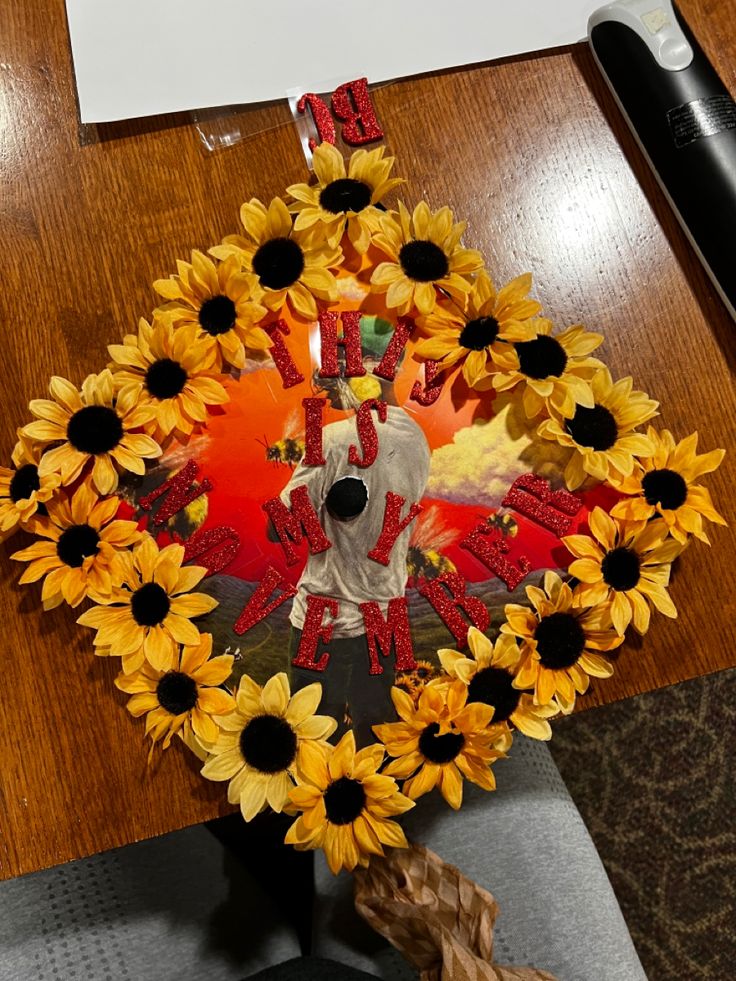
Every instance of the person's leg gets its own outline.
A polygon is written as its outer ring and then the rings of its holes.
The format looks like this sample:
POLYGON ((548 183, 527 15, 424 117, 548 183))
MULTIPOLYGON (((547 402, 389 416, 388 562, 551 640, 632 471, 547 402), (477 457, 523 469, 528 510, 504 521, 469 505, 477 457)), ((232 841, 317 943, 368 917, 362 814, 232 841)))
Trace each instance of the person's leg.
POLYGON ((332 639, 328 646, 318 639, 315 661, 319 660, 325 652, 329 652, 329 660, 324 670, 319 671, 295 667, 293 663, 298 651, 303 631, 297 628, 292 628, 290 644, 290 659, 289 679, 292 693, 318 681, 322 686, 322 697, 318 711, 322 715, 328 715, 334 718, 338 724, 337 734, 338 738, 346 729, 347 705, 351 671, 350 640, 332 639))
MULTIPOLYGON (((327 650, 331 658, 322 672, 290 666, 290 681, 292 692, 316 681, 323 685, 323 695, 319 710, 320 714, 333 716, 339 724, 333 741, 338 740, 349 727, 354 730, 358 746, 367 745, 375 741, 371 726, 392 716, 393 708, 390 697, 390 690, 394 682, 393 662, 389 662, 381 675, 369 675, 369 655, 365 634, 351 638, 331 639, 328 645, 318 641, 315 661, 327 650)), ((290 646, 290 662, 296 656, 302 631, 293 628, 290 646)))
POLYGON ((391 689, 395 682, 394 657, 386 658, 382 673, 374 675, 369 674, 369 654, 366 635, 350 639, 350 657, 353 666, 348 697, 348 709, 356 739, 356 745, 361 748, 377 741, 371 727, 393 717, 395 712, 390 695, 391 689))
MULTIPOLYGON (((562 981, 647 981, 608 879, 592 841, 546 747, 517 735, 509 758, 495 765, 499 790, 490 794, 465 783, 465 801, 460 812, 453 812, 436 791, 421 800, 403 821, 408 838, 423 843, 493 894, 501 908, 495 931, 495 958, 499 964, 531 965, 552 972, 562 981)), ((386 978, 397 979, 397 959, 353 909, 351 876, 333 877, 318 853, 316 864, 315 954, 347 963, 386 978)))

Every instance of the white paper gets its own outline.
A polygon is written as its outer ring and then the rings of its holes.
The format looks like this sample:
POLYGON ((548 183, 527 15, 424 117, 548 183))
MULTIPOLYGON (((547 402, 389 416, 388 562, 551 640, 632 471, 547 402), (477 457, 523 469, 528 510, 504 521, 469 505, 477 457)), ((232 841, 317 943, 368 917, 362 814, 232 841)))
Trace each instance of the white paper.
POLYGON ((375 82, 572 43, 586 36, 587 18, 602 0, 468 0, 452 3, 424 0, 373 0, 361 3, 344 0, 311 0, 310 4, 287 0, 145 0, 66 0, 82 123, 92 123, 207 107, 281 99, 292 86, 318 87, 328 77, 349 80, 363 75, 375 82))

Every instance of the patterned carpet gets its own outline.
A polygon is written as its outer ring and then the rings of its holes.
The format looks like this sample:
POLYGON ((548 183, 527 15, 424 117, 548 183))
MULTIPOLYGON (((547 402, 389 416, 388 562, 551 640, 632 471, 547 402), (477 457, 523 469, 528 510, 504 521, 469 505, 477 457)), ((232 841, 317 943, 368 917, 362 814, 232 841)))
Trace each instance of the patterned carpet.
POLYGON ((650 981, 726 981, 736 974, 736 670, 730 670, 557 721, 551 746, 556 763, 589 828, 610 877, 650 981))

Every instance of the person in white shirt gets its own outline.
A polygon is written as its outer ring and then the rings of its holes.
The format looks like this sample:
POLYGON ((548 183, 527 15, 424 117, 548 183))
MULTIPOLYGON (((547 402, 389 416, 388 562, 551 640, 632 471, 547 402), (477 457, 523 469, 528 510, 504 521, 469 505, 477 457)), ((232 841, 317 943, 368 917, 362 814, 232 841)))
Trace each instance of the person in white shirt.
POLYGON ((391 549, 388 566, 367 557, 382 532, 387 490, 403 497, 402 518, 412 504, 420 501, 428 480, 430 453, 422 428, 397 404, 393 384, 372 374, 391 338, 372 329, 375 318, 364 317, 361 323, 363 363, 368 375, 355 379, 314 379, 334 407, 357 410, 364 397, 373 397, 387 402, 386 422, 380 422, 376 411, 371 415, 378 434, 378 455, 372 465, 364 469, 349 463, 348 454, 351 443, 361 450, 355 414, 323 427, 323 466, 298 465, 280 498, 288 507, 290 494, 295 487, 304 485, 332 547, 318 554, 309 554, 294 599, 290 619, 294 629, 291 660, 296 656, 304 623, 307 595, 327 597, 338 602, 338 614, 333 620, 326 611, 323 623, 333 626, 329 644, 319 644, 316 661, 326 649, 331 655, 324 672, 292 667, 294 688, 320 680, 324 693, 320 712, 330 711, 341 724, 352 724, 359 742, 374 741, 370 726, 391 717, 390 688, 394 681, 394 654, 381 658, 382 675, 369 675, 369 655, 360 603, 376 601, 385 617, 389 599, 404 596, 407 579, 406 561, 412 524, 402 531, 391 549))

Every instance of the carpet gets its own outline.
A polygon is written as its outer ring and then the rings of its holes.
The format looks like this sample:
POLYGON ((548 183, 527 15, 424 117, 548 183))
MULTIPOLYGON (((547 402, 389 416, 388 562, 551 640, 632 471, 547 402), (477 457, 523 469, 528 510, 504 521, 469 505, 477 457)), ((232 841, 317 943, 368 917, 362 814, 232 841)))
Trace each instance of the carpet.
POLYGON ((641 959, 650 981, 694 981, 733 978, 736 971, 736 836, 736 670, 728 670, 556 721, 551 748, 553 756, 594 840, 609 875, 641 959))

